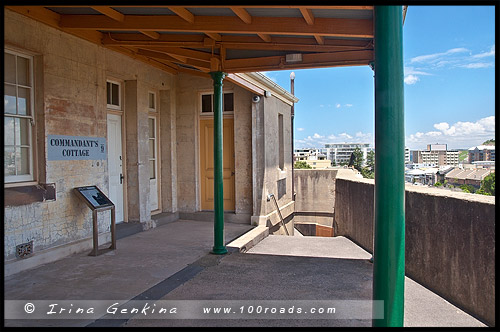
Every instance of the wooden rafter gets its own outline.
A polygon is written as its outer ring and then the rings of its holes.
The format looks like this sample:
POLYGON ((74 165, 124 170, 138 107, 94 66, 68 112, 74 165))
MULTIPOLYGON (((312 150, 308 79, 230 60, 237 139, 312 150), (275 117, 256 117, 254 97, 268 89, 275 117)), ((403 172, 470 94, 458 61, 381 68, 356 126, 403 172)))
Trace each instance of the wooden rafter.
POLYGON ((158 40, 160 38, 160 34, 158 32, 152 31, 141 31, 139 32, 153 39, 158 40))
MULTIPOLYGON (((164 53, 160 52, 147 50, 143 49, 139 49, 137 53, 137 54, 142 55, 148 57, 166 60, 172 62, 179 62, 176 58, 164 53)), ((187 57, 185 62, 183 61, 182 63, 186 64, 204 71, 208 72, 210 68, 210 64, 206 62, 193 59, 188 59, 187 57)))
POLYGON ((308 8, 300 7, 302 8, 299 8, 302 15, 308 25, 313 25, 314 23, 314 17, 311 10, 308 8))
POLYGON ((269 34, 257 33, 257 34, 260 38, 266 42, 271 42, 272 40, 270 35, 269 34))
POLYGON ((173 12, 184 20, 188 22, 189 23, 194 23, 195 19, 193 14, 183 7, 167 7, 169 10, 173 12))
POLYGON ((190 23, 179 17, 166 15, 147 16, 137 15, 127 15, 124 22, 118 22, 104 16, 94 15, 61 15, 60 27, 68 29, 80 29, 122 31, 165 31, 215 33, 236 33, 273 35, 271 34, 290 35, 313 35, 318 34, 324 36, 360 38, 373 38, 373 20, 334 18, 315 18, 315 25, 308 25, 302 18, 290 17, 252 17, 252 24, 246 24, 237 17, 226 16, 222 17, 206 16, 198 16, 194 23, 190 23))
POLYGON ((247 24, 251 24, 252 22, 252 18, 250 14, 243 8, 237 7, 230 7, 233 12, 245 23, 247 24))
POLYGON ((144 48, 169 54, 170 55, 177 55, 192 59, 194 59, 209 62, 212 57, 213 56, 209 53, 192 50, 185 49, 176 47, 154 46, 145 46, 144 48))
POLYGON ((125 15, 117 11, 110 7, 106 6, 91 6, 91 8, 111 18, 116 21, 121 22, 125 19, 125 15))
POLYGON ((321 53, 303 54, 303 60, 299 63, 287 64, 284 56, 259 57, 258 58, 226 60, 224 70, 228 72, 244 72, 255 71, 274 68, 274 70, 278 69, 295 68, 311 68, 317 65, 319 66, 346 65, 366 65, 375 58, 372 50, 364 50, 362 51, 339 52, 331 53, 321 53), (257 70, 256 68, 262 68, 257 70))
POLYGON ((216 41, 220 41, 222 38, 220 34, 214 33, 205 33, 205 35, 206 35, 212 39, 216 41))

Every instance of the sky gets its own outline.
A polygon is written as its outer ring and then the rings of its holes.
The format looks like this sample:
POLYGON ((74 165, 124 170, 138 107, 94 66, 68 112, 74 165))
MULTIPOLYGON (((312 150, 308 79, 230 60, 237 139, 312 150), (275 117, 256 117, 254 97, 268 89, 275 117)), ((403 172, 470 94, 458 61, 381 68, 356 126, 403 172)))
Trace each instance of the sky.
MULTIPOLYGON (((428 144, 447 144, 448 149, 468 149, 495 137, 495 6, 409 6, 407 12, 403 29, 405 128, 405 145, 412 150, 425 150, 428 144)), ((300 100, 295 106, 294 130, 295 148, 324 147, 324 143, 344 143, 348 142, 367 143, 374 147, 374 73, 369 66, 326 68, 295 70, 294 94, 300 100)), ((290 92, 290 70, 263 72, 266 76, 290 92)))

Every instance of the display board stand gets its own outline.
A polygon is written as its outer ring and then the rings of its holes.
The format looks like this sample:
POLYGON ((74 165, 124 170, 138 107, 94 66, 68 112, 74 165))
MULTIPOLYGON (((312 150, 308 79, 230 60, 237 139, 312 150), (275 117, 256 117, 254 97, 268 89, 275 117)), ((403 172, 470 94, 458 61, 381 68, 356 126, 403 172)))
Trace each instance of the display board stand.
POLYGON ((108 251, 116 249, 116 238, 115 234, 116 229, 115 220, 115 206, 103 192, 96 186, 75 187, 74 189, 77 194, 87 205, 92 210, 93 226, 93 248, 89 255, 90 256, 98 256, 108 251), (99 250, 98 245, 98 232, 97 213, 101 211, 105 211, 107 210, 111 210, 111 247, 99 250))

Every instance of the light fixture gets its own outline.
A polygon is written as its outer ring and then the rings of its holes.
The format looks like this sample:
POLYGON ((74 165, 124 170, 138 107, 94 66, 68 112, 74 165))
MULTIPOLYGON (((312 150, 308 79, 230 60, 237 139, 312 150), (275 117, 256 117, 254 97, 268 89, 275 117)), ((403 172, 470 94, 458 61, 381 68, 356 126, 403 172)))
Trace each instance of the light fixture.
POLYGON ((302 61, 302 54, 300 53, 296 53, 298 54, 286 54, 285 60, 287 63, 291 63, 300 62, 302 61))
POLYGON ((293 80, 295 79, 295 74, 296 73, 292 72, 290 74, 290 79, 293 80))

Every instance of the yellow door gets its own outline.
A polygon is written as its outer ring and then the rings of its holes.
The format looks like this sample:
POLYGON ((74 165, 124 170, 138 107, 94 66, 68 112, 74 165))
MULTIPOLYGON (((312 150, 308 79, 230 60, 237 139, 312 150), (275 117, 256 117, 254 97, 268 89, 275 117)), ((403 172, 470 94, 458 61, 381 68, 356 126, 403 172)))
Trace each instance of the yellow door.
MULTIPOLYGON (((201 210, 214 210, 214 159, 213 138, 214 132, 213 119, 200 120, 200 159, 201 181, 201 210)), ((235 184, 234 169, 235 165, 234 146, 234 138, 233 119, 223 119, 223 179, 224 211, 235 211, 235 184)))

